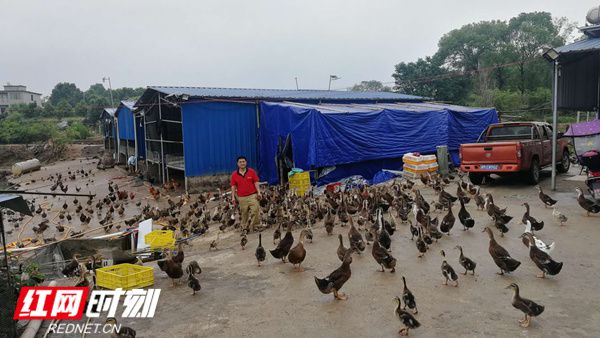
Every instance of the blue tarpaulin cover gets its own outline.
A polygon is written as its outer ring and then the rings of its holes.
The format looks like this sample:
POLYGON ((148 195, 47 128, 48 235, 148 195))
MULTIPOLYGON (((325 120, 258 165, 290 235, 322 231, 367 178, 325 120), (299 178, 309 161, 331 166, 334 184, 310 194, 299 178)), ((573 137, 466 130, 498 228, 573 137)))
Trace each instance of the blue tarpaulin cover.
POLYGON ((458 150, 461 143, 475 142, 483 130, 490 124, 498 122, 497 111, 492 108, 469 108, 457 106, 426 103, 348 104, 325 104, 315 105, 287 103, 262 102, 260 112, 259 145, 259 171, 261 178, 272 184, 278 183, 277 168, 277 152, 278 140, 291 135, 294 165, 305 170, 336 166, 335 170, 319 179, 318 184, 325 184, 353 175, 360 175, 369 180, 382 169, 402 169, 401 157, 407 152, 435 153, 437 145, 447 145, 453 161, 456 165, 458 161, 458 150))

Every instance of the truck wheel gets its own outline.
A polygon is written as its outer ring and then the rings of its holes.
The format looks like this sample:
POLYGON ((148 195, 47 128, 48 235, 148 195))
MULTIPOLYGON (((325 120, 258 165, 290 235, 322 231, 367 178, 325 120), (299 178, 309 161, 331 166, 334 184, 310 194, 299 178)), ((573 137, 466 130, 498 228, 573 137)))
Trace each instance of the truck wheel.
POLYGON ((533 158, 532 160, 530 169, 528 173, 528 180, 530 184, 537 184, 539 183, 540 175, 540 168, 539 161, 537 158, 533 158))
POLYGON ((561 161, 562 162, 557 164, 557 171, 560 173, 565 173, 569 171, 570 167, 570 155, 568 150, 566 148, 563 152, 561 161))
POLYGON ((485 175, 481 173, 476 173, 472 172, 470 173, 469 174, 469 179, 473 185, 481 185, 484 179, 485 175))

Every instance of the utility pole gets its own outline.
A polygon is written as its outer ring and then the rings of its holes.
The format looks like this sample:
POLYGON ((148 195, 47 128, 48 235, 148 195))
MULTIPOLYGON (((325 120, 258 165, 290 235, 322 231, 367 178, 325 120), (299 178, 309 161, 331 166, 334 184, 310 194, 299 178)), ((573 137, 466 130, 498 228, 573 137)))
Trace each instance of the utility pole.
POLYGON ((551 190, 556 191, 556 175, 557 167, 556 169, 557 155, 557 136, 558 100, 557 96, 558 92, 558 73, 559 67, 558 60, 554 60, 553 85, 553 100, 552 109, 553 113, 552 124, 552 157, 551 180, 551 190))
POLYGON ((296 77, 294 77, 296 86, 296 90, 299 90, 298 82, 298 78, 296 77))
POLYGON ((332 81, 338 80, 342 78, 335 75, 330 75, 329 78, 329 82, 328 91, 332 90, 331 89, 331 85, 332 81))
POLYGON ((114 104, 112 90, 111 80, 110 77, 103 77, 102 80, 104 84, 107 80, 108 81, 109 89, 110 98, 111 102, 111 107, 115 108, 114 104))

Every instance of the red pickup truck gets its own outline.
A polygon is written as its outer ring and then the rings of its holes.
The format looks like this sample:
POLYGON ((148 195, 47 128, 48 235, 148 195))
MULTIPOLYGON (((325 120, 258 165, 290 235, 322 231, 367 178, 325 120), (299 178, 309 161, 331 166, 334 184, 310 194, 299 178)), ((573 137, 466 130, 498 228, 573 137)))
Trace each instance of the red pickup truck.
MULTIPOLYGON (((481 184, 484 178, 491 173, 502 175, 518 173, 523 173, 531 184, 538 184, 540 177, 540 170, 545 167, 550 166, 552 162, 552 128, 548 123, 534 122, 512 122, 493 124, 482 132, 477 143, 467 144, 462 144, 460 148, 461 170, 469 173, 469 177, 472 183, 481 184)), ((560 133, 557 142, 557 172, 566 173, 570 168, 568 142, 560 133)))

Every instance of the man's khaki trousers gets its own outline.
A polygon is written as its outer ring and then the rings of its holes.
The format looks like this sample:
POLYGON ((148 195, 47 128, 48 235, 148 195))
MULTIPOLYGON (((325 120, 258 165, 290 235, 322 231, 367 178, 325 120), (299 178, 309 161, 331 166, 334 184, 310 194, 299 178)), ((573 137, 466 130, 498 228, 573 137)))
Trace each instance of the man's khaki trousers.
POLYGON ((259 217, 259 205, 256 194, 243 197, 238 197, 239 204, 241 213, 241 219, 240 223, 242 228, 249 231, 254 231, 256 226, 260 224, 259 217), (252 218, 249 225, 249 216, 252 218))

